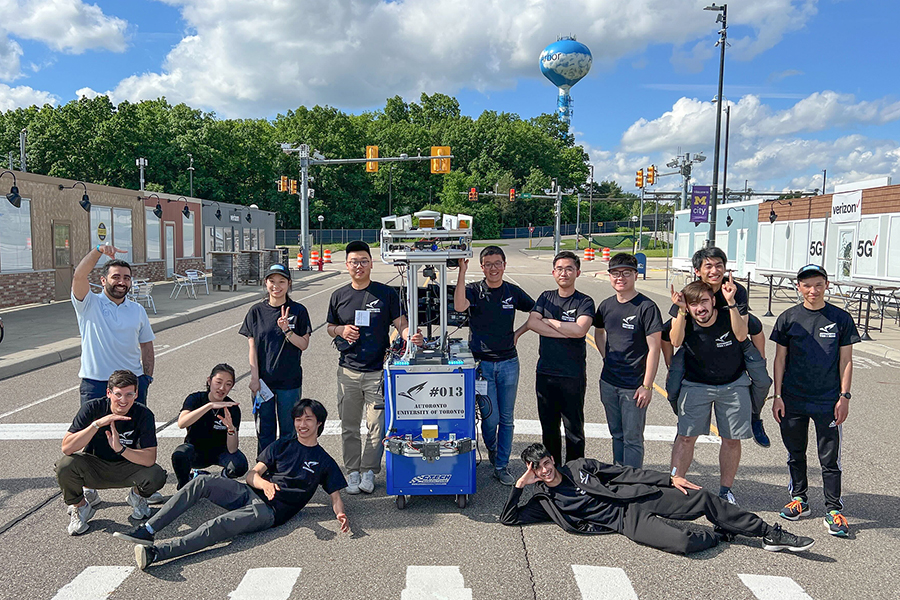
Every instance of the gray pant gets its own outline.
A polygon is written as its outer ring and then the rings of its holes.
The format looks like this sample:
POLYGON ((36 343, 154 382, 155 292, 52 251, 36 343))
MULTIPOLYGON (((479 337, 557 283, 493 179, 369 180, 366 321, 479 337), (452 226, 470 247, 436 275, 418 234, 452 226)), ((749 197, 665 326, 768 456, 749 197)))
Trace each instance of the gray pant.
POLYGON ((162 560, 174 558, 195 552, 242 534, 264 530, 273 527, 275 518, 274 513, 247 484, 217 476, 206 475, 195 478, 175 493, 147 523, 157 534, 202 498, 230 511, 204 523, 185 536, 155 544, 158 554, 157 559, 162 560))
POLYGON ((638 408, 634 397, 636 389, 619 388, 600 379, 600 397, 605 410, 608 427, 612 436, 613 456, 615 464, 638 468, 642 468, 644 453, 644 439, 643 435, 646 421, 646 408, 638 408))

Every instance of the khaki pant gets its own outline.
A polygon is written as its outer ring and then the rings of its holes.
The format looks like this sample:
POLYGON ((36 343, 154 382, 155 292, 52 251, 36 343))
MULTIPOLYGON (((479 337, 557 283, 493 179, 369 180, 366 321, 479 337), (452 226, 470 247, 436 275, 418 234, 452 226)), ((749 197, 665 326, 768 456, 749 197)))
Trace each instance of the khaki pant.
POLYGON ((375 474, 380 472, 383 453, 384 420, 383 371, 367 372, 359 372, 339 366, 337 374, 337 384, 338 410, 342 426, 342 445, 344 465, 347 472, 372 470, 375 474), (368 431, 363 442, 361 438, 360 425, 365 408, 368 431))

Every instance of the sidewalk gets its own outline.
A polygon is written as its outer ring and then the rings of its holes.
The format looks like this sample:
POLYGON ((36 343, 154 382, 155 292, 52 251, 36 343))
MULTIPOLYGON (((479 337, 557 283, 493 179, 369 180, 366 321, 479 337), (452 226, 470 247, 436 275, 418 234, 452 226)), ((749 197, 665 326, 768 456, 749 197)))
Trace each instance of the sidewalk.
MULTIPOLYGON (((70 300, 66 300, 0 311, 3 321, 5 336, 0 347, 0 381, 14 376, 80 356, 81 351, 80 338, 76 316, 70 300)), ((202 290, 198 290, 196 300, 182 291, 176 299, 169 299, 174 283, 170 282, 154 285, 153 296, 157 312, 147 309, 150 322, 155 333, 173 327, 261 299, 263 295, 263 287, 243 286, 237 292, 213 290, 211 285, 209 296, 202 290)), ((315 281, 338 275, 341 271, 334 269, 325 272, 309 271, 304 272, 292 271, 295 291, 315 281)))

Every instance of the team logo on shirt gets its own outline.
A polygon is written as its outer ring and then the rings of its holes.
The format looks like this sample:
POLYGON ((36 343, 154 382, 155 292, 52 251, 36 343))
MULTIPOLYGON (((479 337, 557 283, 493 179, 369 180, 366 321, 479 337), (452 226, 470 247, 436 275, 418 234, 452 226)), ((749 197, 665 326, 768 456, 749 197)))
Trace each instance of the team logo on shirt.
POLYGON ((622 328, 632 330, 636 327, 633 322, 637 315, 633 315, 622 319, 622 328))
POLYGON ((727 339, 732 332, 727 332, 724 334, 716 338, 716 348, 723 348, 731 346, 734 341, 727 339))
POLYGON ((836 323, 832 323, 832 324, 819 328, 819 338, 836 338, 836 333, 834 330, 836 323))
POLYGON ((377 306, 380 301, 379 299, 376 299, 366 304, 366 309, 370 312, 380 313, 380 308, 377 306))
MULTIPOLYGON (((579 471, 579 477, 581 484, 587 484, 590 478, 590 474, 583 471, 579 471)), ((588 493, 581 488, 576 486, 576 488, 581 495, 585 495, 588 493)))
POLYGON ((422 383, 414 386, 410 388, 404 392, 399 392, 399 396, 405 397, 411 399, 409 400, 416 401, 412 394, 414 394, 420 391, 424 388, 428 381, 423 381, 422 383))
POLYGON ((502 300, 501 303, 501 308, 504 309, 514 309, 513 298, 514 297, 509 297, 507 298, 502 300))
POLYGON ((308 471, 311 473, 315 473, 315 472, 311 467, 317 466, 320 463, 317 461, 305 461, 303 465, 302 469, 308 471))
POLYGON ((576 321, 575 314, 577 310, 576 308, 563 311, 562 315, 561 320, 566 321, 572 322, 576 321))
POLYGON ((119 436, 119 441, 120 445, 125 446, 131 446, 135 443, 128 437, 134 434, 134 430, 130 431, 122 432, 118 432, 119 436))

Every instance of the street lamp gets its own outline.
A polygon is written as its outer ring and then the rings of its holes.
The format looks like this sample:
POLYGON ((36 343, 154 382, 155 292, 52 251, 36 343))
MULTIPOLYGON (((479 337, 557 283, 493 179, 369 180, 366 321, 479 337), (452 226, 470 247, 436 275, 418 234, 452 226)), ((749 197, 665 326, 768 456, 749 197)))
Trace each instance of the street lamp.
POLYGON ((631 218, 633 225, 633 247, 632 254, 634 254, 636 250, 637 239, 636 236, 636 230, 639 219, 638 217, 633 215, 631 218))
POLYGON ((732 208, 728 208, 726 215, 726 226, 729 227, 733 224, 733 219, 730 215, 731 211, 738 211, 744 213, 746 209, 742 208, 730 207, 732 208))
MULTIPOLYGON (((721 128, 722 112, 719 108, 716 112, 716 120, 714 162, 709 221, 709 230, 707 242, 708 247, 715 246, 717 215, 718 189, 718 174, 721 128)), ((712 4, 703 9, 721 13, 717 17, 716 22, 723 24, 719 31, 720 37, 716 44, 720 47, 720 55, 717 98, 723 98, 724 63, 727 31, 727 4, 721 5, 712 4)))
POLYGON ((321 271, 323 270, 324 259, 323 246, 323 237, 322 228, 324 219, 324 215, 318 215, 317 219, 319 223, 320 229, 320 249, 318 266, 318 270, 321 271))
POLYGON ((15 174, 11 171, 5 171, 2 173, 0 173, 0 179, 4 175, 8 173, 13 177, 13 184, 10 189, 10 192, 5 195, 6 199, 16 208, 20 208, 21 204, 21 198, 17 184, 15 174))
POLYGON ((163 213, 162 208, 160 202, 160 197, 156 193, 152 193, 147 196, 147 198, 157 197, 157 202, 156 206, 153 210, 153 214, 158 218, 156 219, 161 219, 163 213))
POLYGON ((84 192, 82 198, 79 202, 80 206, 87 212, 89 213, 91 208, 91 203, 89 198, 87 194, 86 187, 84 183, 79 181, 75 183, 71 186, 65 186, 61 184, 57 185, 59 190, 69 189, 73 189, 79 185, 83 186, 84 192))
POLYGON ((174 200, 167 198, 167 203, 173 202, 177 202, 181 200, 185 200, 185 205, 181 212, 185 218, 190 219, 191 215, 191 211, 188 207, 187 199, 183 196, 182 196, 174 200))

